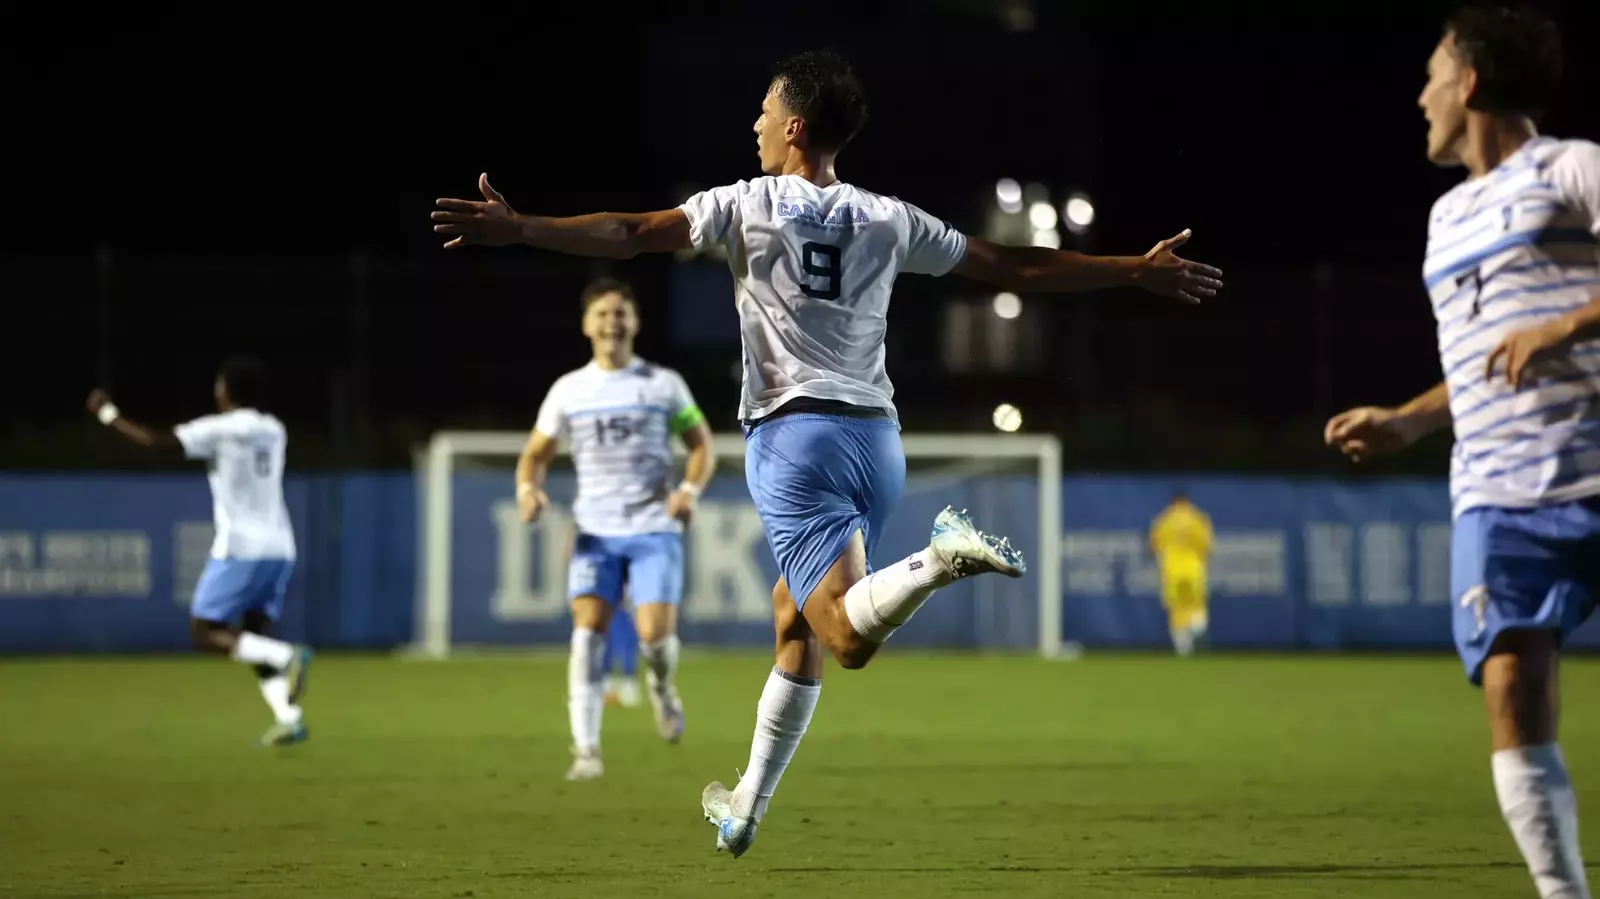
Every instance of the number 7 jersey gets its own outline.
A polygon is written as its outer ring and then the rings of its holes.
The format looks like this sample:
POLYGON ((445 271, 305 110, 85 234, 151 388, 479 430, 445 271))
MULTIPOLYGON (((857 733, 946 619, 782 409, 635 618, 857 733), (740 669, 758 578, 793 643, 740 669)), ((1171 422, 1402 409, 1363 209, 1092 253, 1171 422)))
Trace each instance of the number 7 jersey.
POLYGON ((967 246, 966 235, 913 205, 839 182, 823 188, 795 175, 748 180, 698 193, 679 206, 689 219, 693 247, 700 251, 719 244, 728 251, 743 342, 743 375, 739 417, 748 422, 761 418, 792 398, 809 397, 883 409, 897 419, 884 360, 887 316, 893 282, 900 272, 942 276, 960 263, 967 246))

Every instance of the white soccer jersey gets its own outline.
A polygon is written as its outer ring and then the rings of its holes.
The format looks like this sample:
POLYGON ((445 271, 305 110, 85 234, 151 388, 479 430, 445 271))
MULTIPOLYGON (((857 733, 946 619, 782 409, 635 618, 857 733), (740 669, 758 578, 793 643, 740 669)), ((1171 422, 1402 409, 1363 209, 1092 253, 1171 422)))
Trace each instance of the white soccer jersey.
POLYGON ((282 487, 287 439, 285 427, 276 417, 251 409, 237 409, 224 413, 204 416, 174 428, 187 457, 209 462, 208 480, 213 499, 215 534, 211 555, 216 558, 253 559, 295 559, 296 545, 282 487))
POLYGON ((880 408, 897 418, 885 365, 886 321, 893 282, 900 271, 941 276, 960 263, 967 246, 966 235, 913 205, 841 182, 823 188, 795 175, 742 181, 696 194, 680 207, 689 217, 693 247, 700 250, 719 243, 728 248, 743 341, 743 382, 739 415, 746 421, 761 418, 791 398, 804 396, 880 408))
POLYGON ((1600 295, 1600 146, 1586 141, 1540 138, 1530 141, 1484 177, 1468 180, 1441 197, 1432 210, 1424 275, 1436 316, 1440 357, 1448 388, 1456 442, 1450 471, 1455 514, 1480 505, 1525 508, 1600 494, 1600 339, 1580 341, 1567 352, 1531 367, 1533 383, 1516 392, 1500 374, 1492 382, 1485 378, 1486 355, 1507 335, 1576 310, 1600 295))
POLYGON ((668 515, 665 502, 675 486, 671 438, 704 421, 683 378, 675 371, 637 359, 620 370, 605 370, 593 362, 558 379, 550 389, 538 413, 535 429, 551 439, 568 438, 578 481, 573 513, 580 531, 597 536, 621 536, 665 532, 681 533, 682 524, 668 515))

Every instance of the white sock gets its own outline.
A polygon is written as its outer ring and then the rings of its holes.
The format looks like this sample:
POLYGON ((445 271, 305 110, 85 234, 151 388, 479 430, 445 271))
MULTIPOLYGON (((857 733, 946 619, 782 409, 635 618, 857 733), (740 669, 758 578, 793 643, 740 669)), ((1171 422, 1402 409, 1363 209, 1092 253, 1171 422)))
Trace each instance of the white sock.
POLYGON ((925 548, 898 562, 874 573, 852 585, 844 596, 844 607, 853 629, 862 637, 872 642, 882 644, 896 630, 909 621, 914 613, 938 588, 950 583, 952 579, 943 563, 931 549, 925 548))
POLYGON ((1187 656, 1192 653, 1194 644, 1194 635, 1192 630, 1187 628, 1179 628, 1170 630, 1170 635, 1175 649, 1180 656, 1187 656))
POLYGON ((603 678, 599 666, 605 643, 605 635, 588 628, 573 628, 569 661, 569 694, 568 699, 569 719, 573 741, 580 752, 598 752, 604 701, 603 678))
POLYGON ((650 688, 658 693, 667 691, 672 688, 680 650, 680 640, 674 633, 652 643, 642 644, 640 648, 640 655, 645 664, 647 682, 650 688))
POLYGON ((274 714, 275 720, 280 724, 297 724, 302 718, 302 709, 289 701, 290 686, 286 677, 279 674, 270 677, 259 679, 259 685, 262 695, 274 714))
POLYGON ((1492 754, 1491 765, 1498 800, 1506 821, 1532 875, 1541 899, 1590 899, 1579 846, 1576 798, 1558 744, 1551 744, 1498 751, 1492 754))
POLYGON ((753 817, 758 821, 763 818, 771 799, 811 720, 820 692, 821 681, 790 675, 775 668, 770 674, 758 703, 756 725, 748 765, 732 794, 732 812, 737 817, 753 817))
POLYGON ((267 665, 280 670, 289 666, 294 657, 294 646, 288 643, 247 631, 238 634, 232 653, 232 658, 243 663, 253 665, 267 665))

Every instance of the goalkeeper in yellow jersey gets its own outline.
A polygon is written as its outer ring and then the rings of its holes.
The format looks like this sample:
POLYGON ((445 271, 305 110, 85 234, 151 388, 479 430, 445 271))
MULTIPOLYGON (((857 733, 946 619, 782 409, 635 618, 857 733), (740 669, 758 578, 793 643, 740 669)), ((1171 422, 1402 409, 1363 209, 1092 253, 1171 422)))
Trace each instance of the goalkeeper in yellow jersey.
POLYGON ((1179 655, 1186 656, 1192 653, 1197 643, 1204 640, 1208 625, 1207 598, 1207 568, 1213 542, 1211 519, 1180 491, 1175 494, 1171 502, 1153 521, 1149 537, 1151 550, 1158 563, 1161 582, 1161 601, 1169 615, 1169 631, 1174 648, 1179 655))

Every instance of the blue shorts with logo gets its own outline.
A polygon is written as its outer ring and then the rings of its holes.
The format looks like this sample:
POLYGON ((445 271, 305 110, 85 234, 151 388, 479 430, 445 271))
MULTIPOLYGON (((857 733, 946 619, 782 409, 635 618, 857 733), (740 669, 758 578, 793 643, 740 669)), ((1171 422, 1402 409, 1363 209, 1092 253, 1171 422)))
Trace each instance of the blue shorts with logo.
POLYGON ((1600 593, 1600 496, 1566 503, 1527 509, 1480 507, 1462 512, 1453 526, 1451 563, 1452 627, 1457 649, 1471 683, 1481 685, 1482 668, 1497 636, 1508 631, 1532 629, 1553 630, 1563 641, 1592 614, 1600 593))
POLYGON ((212 558, 206 565, 198 582, 191 605, 191 618, 220 623, 231 622, 248 612, 257 612, 274 622, 280 618, 294 567, 293 559, 248 559, 212 558))
POLYGON ((625 585, 635 606, 653 603, 679 604, 682 595, 684 576, 684 551, 682 535, 670 531, 626 536, 601 536, 579 533, 576 538, 568 573, 568 599, 595 595, 614 607, 622 601, 625 585))
POLYGON ((888 517, 902 495, 906 474, 905 459, 897 424, 887 417, 856 417, 800 411, 758 423, 746 433, 746 483, 760 515, 771 551, 796 605, 801 608, 846 547, 854 532, 862 532, 869 561, 888 517))

